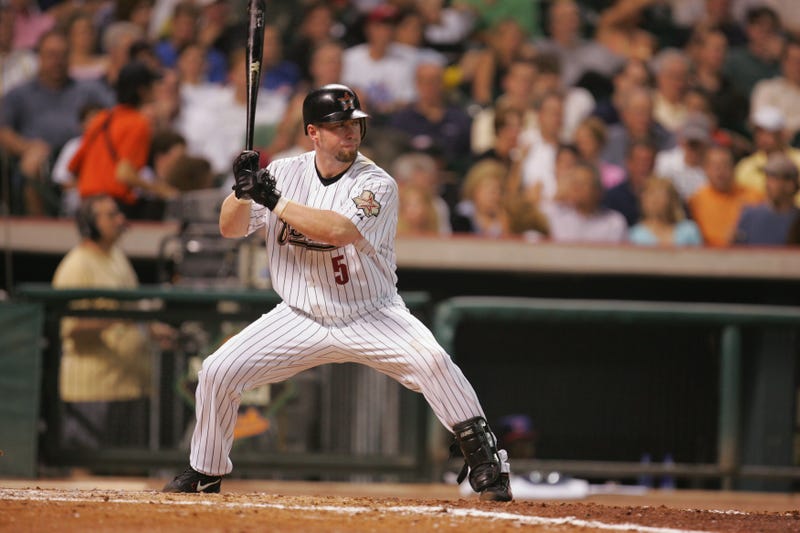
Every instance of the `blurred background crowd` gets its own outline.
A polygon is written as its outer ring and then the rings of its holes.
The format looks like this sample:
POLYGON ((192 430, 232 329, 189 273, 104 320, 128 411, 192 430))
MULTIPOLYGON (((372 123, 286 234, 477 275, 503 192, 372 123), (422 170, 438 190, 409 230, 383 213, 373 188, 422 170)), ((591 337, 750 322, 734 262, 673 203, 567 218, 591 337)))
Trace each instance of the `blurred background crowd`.
MULTIPOLYGON (((400 185, 399 235, 449 235, 463 233, 494 237, 518 236, 528 241, 591 242, 689 246, 790 245, 800 243, 798 164, 800 160, 800 11, 795 0, 268 0, 262 77, 256 117, 255 142, 264 163, 311 149, 302 127, 301 103, 309 88, 339 81, 354 87, 371 118, 362 152, 390 172, 400 185)), ((231 190, 230 162, 245 145, 247 0, 5 0, 0 8, 0 135, 4 203, 14 215, 73 216, 82 199, 102 192, 113 196, 130 219, 164 220, 173 201, 194 190, 231 190)))

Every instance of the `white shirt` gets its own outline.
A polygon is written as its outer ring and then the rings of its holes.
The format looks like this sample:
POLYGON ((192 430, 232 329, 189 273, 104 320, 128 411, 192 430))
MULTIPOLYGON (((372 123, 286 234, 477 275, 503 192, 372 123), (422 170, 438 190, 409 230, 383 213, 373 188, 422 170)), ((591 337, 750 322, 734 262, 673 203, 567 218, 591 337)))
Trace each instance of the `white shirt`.
POLYGON ((678 192, 683 200, 687 200, 702 186, 708 181, 702 167, 691 167, 686 164, 684 151, 681 146, 677 146, 671 149, 663 151, 657 153, 655 161, 654 171, 655 175, 668 179, 673 182, 678 192))
POLYGON ((377 60, 370 57, 368 45, 364 43, 346 49, 343 53, 343 59, 342 82, 359 91, 364 95, 369 104, 379 109, 386 106, 393 106, 413 101, 416 93, 415 86, 415 71, 417 64, 417 57, 409 54, 407 49, 397 44, 391 44, 388 48, 385 56, 377 60))
POLYGON ((529 188, 537 184, 541 184, 541 200, 550 200, 555 196, 557 185, 555 173, 555 165, 557 146, 545 141, 538 130, 527 130, 521 134, 521 145, 530 144, 530 149, 522 163, 522 180, 524 188, 529 188))
POLYGON ((600 207, 591 215, 587 216, 579 212, 570 206, 560 203, 548 202, 542 205, 542 210, 548 219, 550 232, 550 240, 557 242, 595 242, 618 243, 623 242, 627 239, 628 229, 627 223, 623 215, 613 210, 600 207))
POLYGON ((772 106, 780 109, 784 116, 786 129, 791 137, 800 130, 800 86, 790 82, 781 76, 758 82, 754 87, 751 96, 751 113, 764 106, 772 106))
POLYGON ((340 247, 313 241, 288 226, 263 206, 252 204, 248 235, 266 224, 266 242, 273 288, 288 305, 316 317, 339 319, 375 311, 389 304, 401 302, 396 289, 396 259, 394 245, 398 213, 398 193, 396 181, 382 169, 361 154, 340 179, 325 186, 317 175, 313 151, 298 156, 272 161, 267 167, 276 178, 277 187, 285 198, 315 208, 332 210, 351 220, 364 238, 355 243, 340 247))

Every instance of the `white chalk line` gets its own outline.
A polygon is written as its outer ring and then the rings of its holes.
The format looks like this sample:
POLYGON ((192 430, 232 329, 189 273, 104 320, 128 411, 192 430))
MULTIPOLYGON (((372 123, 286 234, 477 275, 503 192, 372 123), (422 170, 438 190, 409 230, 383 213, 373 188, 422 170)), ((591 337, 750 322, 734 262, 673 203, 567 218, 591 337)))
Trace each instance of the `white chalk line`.
POLYGON ((611 524, 594 520, 585 520, 574 517, 548 518, 504 512, 487 511, 475 509, 453 508, 445 506, 383 506, 379 507, 351 506, 324 506, 271 503, 235 502, 204 500, 193 501, 187 500, 166 500, 155 502, 148 500, 102 496, 88 497, 84 494, 69 496, 55 495, 46 491, 36 489, 16 490, 0 489, 0 500, 18 500, 51 501, 78 503, 103 502, 125 504, 157 503, 167 505, 203 505, 211 507, 240 508, 253 508, 311 512, 315 511, 351 515, 362 513, 424 514, 430 516, 452 516, 468 518, 483 518, 493 520, 513 522, 524 525, 546 525, 553 526, 564 525, 613 531, 629 531, 645 533, 709 533, 701 530, 691 530, 646 526, 631 523, 611 524))

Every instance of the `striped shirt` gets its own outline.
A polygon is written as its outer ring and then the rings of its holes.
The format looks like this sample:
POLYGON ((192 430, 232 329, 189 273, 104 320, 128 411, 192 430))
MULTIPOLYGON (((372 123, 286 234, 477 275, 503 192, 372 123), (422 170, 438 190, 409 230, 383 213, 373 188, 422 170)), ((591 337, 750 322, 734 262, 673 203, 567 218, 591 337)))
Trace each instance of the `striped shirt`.
POLYGON ((391 304, 402 303, 396 289, 396 259, 394 247, 398 212, 398 192, 395 180, 372 161, 360 154, 342 177, 332 183, 324 184, 317 175, 314 159, 315 152, 311 151, 298 156, 272 161, 267 168, 276 177, 277 187, 285 198, 310 207, 337 212, 353 222, 363 237, 354 243, 341 247, 311 240, 279 219, 266 208, 256 203, 252 203, 248 235, 266 225, 266 243, 273 288, 287 304, 311 316, 322 318, 343 318, 362 315, 391 304))

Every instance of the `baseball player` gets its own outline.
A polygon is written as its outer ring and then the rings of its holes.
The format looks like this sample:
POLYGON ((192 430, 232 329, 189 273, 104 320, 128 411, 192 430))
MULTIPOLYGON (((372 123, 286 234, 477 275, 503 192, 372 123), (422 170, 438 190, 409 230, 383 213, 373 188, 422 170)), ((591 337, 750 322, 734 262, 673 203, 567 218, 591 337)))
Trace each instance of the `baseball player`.
POLYGON ((191 443, 190 466, 164 487, 166 492, 219 492, 222 476, 233 471, 229 454, 233 441, 233 432, 242 391, 266 384, 280 382, 306 369, 328 363, 354 362, 367 365, 389 376, 411 390, 422 393, 438 418, 453 434, 466 460, 459 482, 469 473, 470 484, 483 500, 511 501, 507 452, 498 449, 474 389, 428 329, 408 311, 396 289, 394 244, 398 210, 398 187, 391 176, 357 151, 366 132, 366 117, 356 94, 348 86, 333 84, 310 91, 303 103, 304 128, 315 150, 290 158, 273 161, 264 169, 259 169, 257 151, 243 151, 234 162, 235 190, 223 202, 219 222, 222 235, 239 239, 266 225, 266 244, 274 288, 283 300, 276 308, 254 321, 205 360, 200 371, 196 396, 196 424, 191 443))

